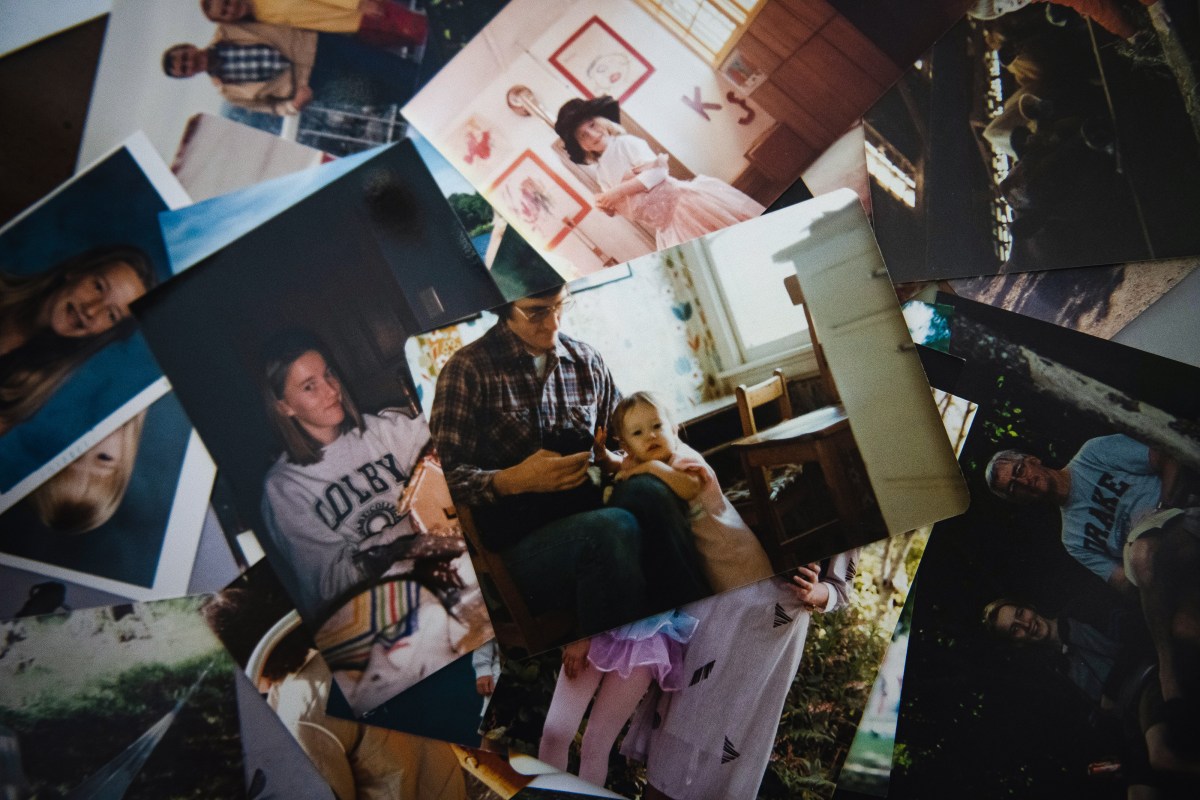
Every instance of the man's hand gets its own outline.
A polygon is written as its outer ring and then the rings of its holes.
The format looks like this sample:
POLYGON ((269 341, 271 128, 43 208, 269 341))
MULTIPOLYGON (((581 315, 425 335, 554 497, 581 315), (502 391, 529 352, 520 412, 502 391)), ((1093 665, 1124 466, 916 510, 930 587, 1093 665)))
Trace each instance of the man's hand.
POLYGON ((809 606, 824 608, 829 600, 829 587, 819 581, 819 564, 814 562, 807 565, 798 567, 788 586, 799 601, 809 606))
POLYGON ((383 15, 384 11, 383 4, 383 0, 360 0, 358 9, 364 16, 377 17, 383 15))
POLYGON ((490 675, 484 675, 476 679, 476 688, 479 695, 487 697, 492 695, 494 691, 494 678, 490 675))
POLYGON ((586 638, 566 645, 563 649, 562 660, 562 669, 568 680, 573 680, 582 673, 586 665, 586 659, 590 645, 590 639, 586 638))
POLYGON ((293 107, 298 111, 311 102, 313 98, 313 92, 311 88, 307 86, 301 86, 296 89, 290 102, 293 107))
POLYGON ((500 496, 533 492, 548 492, 569 490, 586 482, 590 452, 586 451, 565 456, 545 449, 537 451, 519 463, 496 473, 493 482, 494 489, 500 496))

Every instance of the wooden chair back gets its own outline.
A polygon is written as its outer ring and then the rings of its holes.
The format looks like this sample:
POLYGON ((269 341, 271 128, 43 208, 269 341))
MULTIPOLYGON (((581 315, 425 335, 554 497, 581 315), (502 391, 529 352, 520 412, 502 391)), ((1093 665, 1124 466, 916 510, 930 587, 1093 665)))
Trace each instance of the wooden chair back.
POLYGON ((788 393, 786 379, 782 370, 777 368, 770 378, 750 386, 743 384, 736 387, 735 393, 743 435, 748 436, 758 432, 758 427, 755 416, 755 409, 774 401, 778 408, 780 421, 789 419, 794 415, 788 393))

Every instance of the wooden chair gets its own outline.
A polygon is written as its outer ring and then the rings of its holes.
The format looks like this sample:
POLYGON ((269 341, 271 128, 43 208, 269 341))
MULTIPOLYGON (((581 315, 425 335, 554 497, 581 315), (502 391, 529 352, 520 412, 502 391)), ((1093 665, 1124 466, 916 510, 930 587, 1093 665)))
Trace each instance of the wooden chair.
MULTIPOLYGON (((844 460, 854 445, 847 416, 838 402, 839 398, 810 318, 809 328, 820 377, 825 393, 833 404, 796 417, 793 412, 783 371, 776 369, 771 378, 751 386, 739 385, 735 392, 744 436, 731 444, 741 459, 754 508, 747 521, 758 533, 776 568, 792 566, 789 554, 801 539, 831 527, 858 525, 860 515, 844 460), (835 512, 828 518, 797 524, 785 519, 792 510, 817 506, 827 499, 835 512), (755 418, 755 410, 772 403, 777 406, 780 422, 761 430, 755 418), (782 464, 800 464, 803 472, 799 476, 778 470, 782 464), (811 480, 814 465, 820 469, 820 481, 811 480)), ((794 303, 802 303, 798 282, 789 278, 785 283, 794 303)))
MULTIPOLYGON (((773 402, 777 409, 777 421, 791 419, 793 412, 785 378, 782 369, 774 369, 772 377, 752 386, 740 385, 734 389, 743 437, 758 433, 758 425, 754 410, 773 402)), ((788 464, 765 469, 764 475, 771 504, 786 503, 790 507, 798 500, 797 481, 801 473, 801 464, 788 464)), ((725 494, 751 528, 756 528, 764 522, 757 505, 751 493, 749 481, 744 477, 727 487, 725 494)))
POLYGON ((474 524, 471 509, 460 504, 457 508, 458 517, 492 620, 492 625, 498 641, 509 656, 513 649, 522 649, 527 654, 534 654, 570 641, 575 627, 574 614, 567 610, 553 610, 535 614, 530 611, 521 592, 499 554, 487 548, 483 543, 474 524))

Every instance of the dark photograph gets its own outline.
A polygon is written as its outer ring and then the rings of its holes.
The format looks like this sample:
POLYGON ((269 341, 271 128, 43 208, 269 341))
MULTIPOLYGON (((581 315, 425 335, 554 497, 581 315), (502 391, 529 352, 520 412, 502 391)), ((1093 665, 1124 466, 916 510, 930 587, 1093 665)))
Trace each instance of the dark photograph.
POLYGON ((919 570, 897 737, 897 757, 889 797, 928 797, 950 783, 977 797, 1191 797, 1200 784, 1196 758, 1200 600, 1194 574, 1200 563, 1197 528, 1199 377, 1195 368, 943 294, 953 306, 951 354, 966 358, 960 375, 945 387, 981 403, 959 461, 973 493, 969 513, 935 526, 919 570))
POLYGON ((403 344, 412 333, 466 316, 498 301, 495 286, 409 143, 386 150, 189 269, 136 309, 153 349, 212 456, 231 486, 240 516, 255 533, 305 622, 310 626, 356 715, 367 711, 491 638, 490 627, 438 458, 405 365, 403 344))
POLYGON ((980 2, 866 115, 869 164, 873 176, 874 218, 879 242, 894 281, 902 282, 1124 263, 1200 255, 1200 229, 1193 223, 1200 203, 1200 117, 1197 112, 1196 73, 1200 25, 1195 4, 1165 0, 1152 5, 1124 0, 1085 2, 986 2, 980 2))

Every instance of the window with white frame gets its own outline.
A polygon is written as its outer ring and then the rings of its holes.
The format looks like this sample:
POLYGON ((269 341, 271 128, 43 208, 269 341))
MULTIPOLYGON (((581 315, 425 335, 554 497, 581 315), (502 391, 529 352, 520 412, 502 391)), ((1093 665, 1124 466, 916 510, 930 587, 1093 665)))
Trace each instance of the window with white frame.
POLYGON ((646 10, 714 66, 724 59, 742 31, 747 27, 756 9, 765 0, 635 0, 646 10))
POLYGON ((814 370, 806 319, 802 307, 793 305, 783 280, 794 273, 793 263, 777 263, 772 256, 795 242, 795 232, 783 226, 736 226, 683 245, 683 254, 708 319, 724 369, 720 375, 730 386, 745 382, 753 382, 770 374, 772 368, 781 367, 791 376, 814 370))

